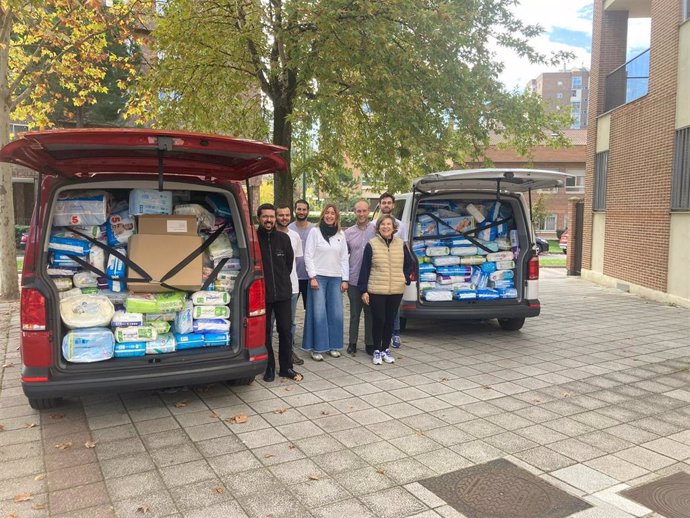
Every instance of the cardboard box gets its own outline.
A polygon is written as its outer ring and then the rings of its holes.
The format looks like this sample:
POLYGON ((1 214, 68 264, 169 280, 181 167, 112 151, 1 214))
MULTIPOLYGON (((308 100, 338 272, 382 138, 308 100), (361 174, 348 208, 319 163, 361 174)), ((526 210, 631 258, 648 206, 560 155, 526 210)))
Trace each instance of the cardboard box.
MULTIPOLYGON (((139 234, 131 237, 129 241, 128 257, 152 277, 152 282, 136 281, 140 276, 129 267, 127 288, 134 293, 171 291, 157 283, 166 274, 202 244, 202 238, 196 235, 173 235, 139 234)), ((196 291, 202 287, 202 254, 200 254, 180 271, 164 282, 169 285, 181 290, 196 291)), ((195 222, 193 215, 190 219, 195 222)))
POLYGON ((140 215, 138 221, 138 234, 159 235, 188 236, 197 236, 197 223, 195 215, 140 215))

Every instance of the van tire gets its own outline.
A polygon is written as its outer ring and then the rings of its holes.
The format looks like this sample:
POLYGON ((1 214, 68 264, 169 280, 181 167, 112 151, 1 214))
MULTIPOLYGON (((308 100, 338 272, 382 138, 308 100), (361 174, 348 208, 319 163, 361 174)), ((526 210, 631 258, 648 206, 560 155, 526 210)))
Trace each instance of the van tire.
POLYGON ((400 331, 403 332, 406 330, 407 322, 407 318, 401 317, 399 318, 400 324, 400 331))
POLYGON ((38 410, 50 409, 56 407, 60 402, 62 398, 44 398, 40 399, 34 398, 28 398, 29 403, 32 408, 38 410))
POLYGON ((501 328, 506 331, 515 331, 520 330, 523 326, 526 318, 499 318, 498 322, 501 328))
POLYGON ((241 378, 230 380, 226 383, 231 386, 244 386, 249 385, 253 383, 255 379, 255 377, 249 377, 245 378, 241 378))

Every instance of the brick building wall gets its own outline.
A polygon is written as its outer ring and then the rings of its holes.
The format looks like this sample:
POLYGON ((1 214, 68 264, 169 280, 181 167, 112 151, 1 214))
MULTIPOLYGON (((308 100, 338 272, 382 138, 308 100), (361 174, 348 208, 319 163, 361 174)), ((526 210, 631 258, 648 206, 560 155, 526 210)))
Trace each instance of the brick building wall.
MULTIPOLYGON (((678 27, 681 20, 680 3, 675 0, 653 0, 651 4, 651 57, 648 95, 611 111, 606 206, 606 222, 603 273, 608 276, 665 293, 667 287, 671 188, 677 81, 678 51, 678 27)), ((606 74, 625 61, 625 40, 626 13, 621 11, 602 12, 602 2, 595 0, 595 8, 592 61, 591 99, 596 105, 596 114, 602 114, 606 74)), ((591 268, 592 194, 596 148, 596 121, 591 119, 587 162, 583 268, 591 268)))

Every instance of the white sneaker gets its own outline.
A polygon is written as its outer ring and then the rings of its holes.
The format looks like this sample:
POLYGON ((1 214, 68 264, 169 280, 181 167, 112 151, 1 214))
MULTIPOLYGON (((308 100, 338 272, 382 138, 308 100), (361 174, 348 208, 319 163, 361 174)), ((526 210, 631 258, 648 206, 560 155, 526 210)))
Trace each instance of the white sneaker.
POLYGON ((329 353, 330 356, 334 358, 337 358, 341 356, 341 353, 337 350, 330 350, 329 353))
POLYGON ((323 361, 323 355, 317 352, 311 352, 311 356, 314 361, 323 361))
POLYGON ((390 364, 390 363, 394 363, 395 361, 394 357, 390 353, 389 349, 385 349, 387 350, 383 351, 382 356, 383 361, 390 364))
POLYGON ((381 352, 377 350, 378 351, 374 351, 372 362, 375 365, 382 365, 382 354, 381 352))

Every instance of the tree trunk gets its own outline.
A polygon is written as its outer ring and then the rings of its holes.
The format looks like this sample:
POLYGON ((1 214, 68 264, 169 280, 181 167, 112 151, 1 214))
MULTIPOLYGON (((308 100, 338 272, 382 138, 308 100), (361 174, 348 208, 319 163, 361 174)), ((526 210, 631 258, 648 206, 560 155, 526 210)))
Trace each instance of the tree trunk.
MULTIPOLYGON (((11 166, 3 162, 0 166, 0 296, 0 300, 16 300, 19 296, 19 292, 17 274, 14 211, 11 166)), ((0 148, 9 142, 9 108, 5 103, 0 101, 0 148)))
POLYGON ((293 205, 293 200, 294 188, 290 163, 291 149, 292 125, 288 118, 292 111, 290 107, 276 102, 274 106, 273 141, 274 144, 286 147, 285 157, 287 165, 287 172, 282 172, 274 174, 274 204, 284 204, 293 205))

